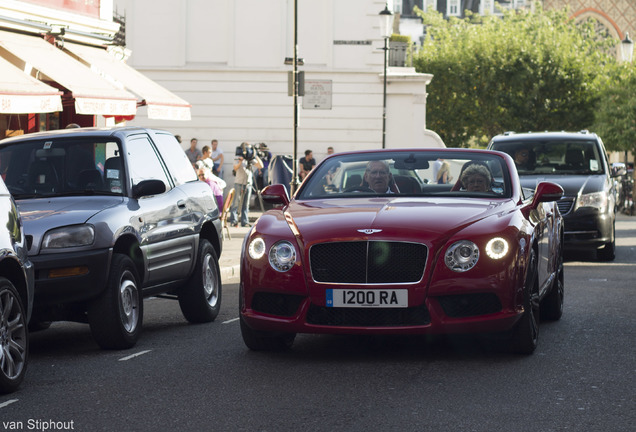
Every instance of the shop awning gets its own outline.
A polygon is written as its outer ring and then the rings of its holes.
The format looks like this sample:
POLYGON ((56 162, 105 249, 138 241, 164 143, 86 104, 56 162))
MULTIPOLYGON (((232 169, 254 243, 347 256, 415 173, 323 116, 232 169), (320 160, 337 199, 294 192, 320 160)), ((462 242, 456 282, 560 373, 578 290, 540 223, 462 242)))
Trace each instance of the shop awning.
MULTIPOLYGON (((125 116, 136 115, 136 99, 134 95, 99 76, 84 65, 70 56, 38 36, 32 36, 4 31, 0 31, 0 47, 5 49, 10 55, 5 57, 13 63, 11 55, 25 63, 25 68, 34 68, 51 80, 70 90, 75 101, 75 109, 78 114, 114 116, 125 116)), ((0 51, 1 56, 5 56, 4 52, 0 51)))
POLYGON ((7 114, 44 113, 58 111, 62 110, 61 92, 28 75, 0 56, 0 113, 7 114))
POLYGON ((129 91, 138 96, 140 105, 148 105, 148 118, 152 119, 175 120, 191 120, 190 104, 184 100, 118 59, 103 48, 92 47, 71 43, 65 43, 64 48, 89 65, 94 71, 107 78, 119 82, 129 91))

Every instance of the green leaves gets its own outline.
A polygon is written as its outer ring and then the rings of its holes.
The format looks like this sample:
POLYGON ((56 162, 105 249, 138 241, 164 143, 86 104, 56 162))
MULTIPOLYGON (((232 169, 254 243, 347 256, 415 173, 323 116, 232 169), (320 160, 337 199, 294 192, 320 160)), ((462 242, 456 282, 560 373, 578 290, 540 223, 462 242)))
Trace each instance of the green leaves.
POLYGON ((492 136, 507 130, 525 131, 534 130, 577 130, 591 127, 594 117, 595 105, 604 77, 604 66, 614 64, 606 49, 607 43, 592 37, 594 27, 586 23, 579 27, 562 11, 544 11, 537 7, 535 11, 506 11, 503 17, 471 15, 464 19, 445 20, 436 12, 421 14, 427 29, 427 36, 420 51, 414 56, 414 64, 419 72, 431 73, 435 76, 428 87, 427 126, 438 133, 449 147, 463 147, 486 144, 492 136))

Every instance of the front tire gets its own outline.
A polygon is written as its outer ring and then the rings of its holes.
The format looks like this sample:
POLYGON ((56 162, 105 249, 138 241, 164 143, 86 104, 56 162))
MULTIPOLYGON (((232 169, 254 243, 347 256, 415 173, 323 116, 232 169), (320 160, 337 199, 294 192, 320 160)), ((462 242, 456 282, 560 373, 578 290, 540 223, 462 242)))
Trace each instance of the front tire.
POLYGON ((0 277, 0 394, 12 393, 19 387, 25 376, 28 362, 29 344, 25 309, 18 292, 12 283, 4 277, 0 277))
POLYGON ((143 300, 136 268, 132 260, 126 255, 115 253, 113 257, 106 288, 100 296, 90 303, 88 310, 88 319, 93 337, 100 346, 105 349, 128 349, 135 345, 141 332, 143 317, 143 300))
POLYGON ((221 305, 221 300, 222 286, 220 276, 220 272, 216 252, 210 243, 204 239, 200 239, 196 265, 193 273, 188 281, 180 290, 178 294, 179 303, 182 313, 187 320, 192 323, 200 323, 211 322, 215 320, 219 313, 221 305))
POLYGON ((559 260, 556 277, 548 294, 544 298, 541 304, 541 319, 553 321, 559 320, 562 316, 563 312, 564 298, 564 280, 563 257, 561 253, 559 260))
POLYGON ((250 350, 257 351, 281 351, 291 348, 294 342, 296 335, 295 333, 279 333, 254 330, 247 325, 241 316, 240 321, 241 334, 245 344, 250 350))

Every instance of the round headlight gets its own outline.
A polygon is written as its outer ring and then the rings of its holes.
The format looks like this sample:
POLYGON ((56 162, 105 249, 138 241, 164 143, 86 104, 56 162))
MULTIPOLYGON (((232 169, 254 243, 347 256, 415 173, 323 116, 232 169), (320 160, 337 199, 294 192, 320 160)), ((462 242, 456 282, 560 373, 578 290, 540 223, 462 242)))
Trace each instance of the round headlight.
POLYGON ((248 250, 249 256, 253 259, 257 260, 264 256, 265 250, 265 243, 262 238, 259 237, 252 240, 249 245, 248 250))
POLYGON ((450 246, 445 255, 445 262, 448 268, 457 272, 464 272, 474 267, 479 258, 479 249, 474 243, 466 240, 457 242, 450 246))
POLYGON ((500 237, 491 239, 486 246, 486 253, 490 258, 495 259, 500 259, 504 257, 507 253, 509 249, 508 242, 504 239, 500 237))
POLYGON ((296 251, 292 243, 288 241, 280 241, 273 245, 269 252, 269 260, 270 264, 276 271, 285 272, 291 269, 296 261, 296 251))

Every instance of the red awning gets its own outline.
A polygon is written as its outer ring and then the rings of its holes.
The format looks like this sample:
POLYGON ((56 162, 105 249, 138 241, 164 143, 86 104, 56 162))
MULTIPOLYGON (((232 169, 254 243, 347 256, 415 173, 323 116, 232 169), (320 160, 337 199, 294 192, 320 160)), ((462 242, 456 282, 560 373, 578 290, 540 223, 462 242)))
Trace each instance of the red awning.
POLYGON ((0 31, 0 55, 13 64, 22 67, 26 70, 36 69, 40 79, 54 81, 70 91, 75 101, 75 109, 78 114, 97 115, 116 115, 127 116, 136 114, 136 97, 124 89, 116 86, 92 71, 86 66, 38 36, 31 36, 10 32, 0 31))

